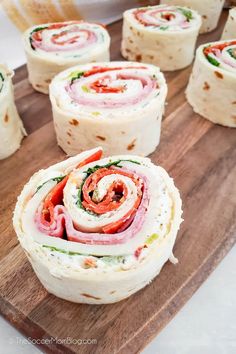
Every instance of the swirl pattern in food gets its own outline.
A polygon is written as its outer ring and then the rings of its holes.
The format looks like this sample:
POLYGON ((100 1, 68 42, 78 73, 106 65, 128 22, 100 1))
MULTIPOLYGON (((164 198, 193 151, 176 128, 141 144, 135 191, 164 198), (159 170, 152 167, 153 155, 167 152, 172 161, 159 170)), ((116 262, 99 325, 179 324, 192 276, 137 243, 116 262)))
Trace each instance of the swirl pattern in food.
POLYGON ((152 27, 156 30, 167 31, 176 31, 188 29, 192 26, 194 22, 197 22, 197 18, 194 17, 194 13, 189 9, 183 7, 167 6, 160 6, 156 7, 150 7, 138 9, 133 12, 133 15, 137 21, 141 24, 146 27, 152 27))
POLYGON ((121 49, 122 55, 129 60, 136 60, 142 62, 155 64, 163 70, 176 70, 184 67, 190 64, 193 58, 193 53, 197 37, 201 23, 201 17, 194 10, 178 6, 158 5, 160 6, 152 6, 129 10, 124 13, 123 33, 121 49))
POLYGON ((189 83, 186 92, 187 99, 195 111, 204 117, 215 123, 231 127, 236 127, 236 40, 230 40, 228 41, 222 41, 205 44, 199 47, 196 54, 196 57, 189 83))
POLYGON ((110 38, 108 33, 102 25, 80 21, 68 21, 68 22, 45 24, 35 26, 26 31, 24 35, 24 44, 27 57, 29 74, 29 79, 35 89, 42 92, 47 93, 49 84, 52 78, 59 72, 73 65, 99 61, 109 61, 109 52, 110 38))
POLYGON ((24 135, 26 135, 22 122, 19 116, 15 106, 13 93, 12 83, 11 79, 13 75, 13 72, 9 70, 5 66, 0 64, 0 142, 0 160, 8 157, 14 153, 20 146, 21 141, 24 135))
POLYGON ((199 13, 200 16, 201 14, 202 20, 202 24, 200 29, 200 33, 204 33, 209 32, 213 30, 217 27, 217 24, 223 8, 224 2, 223 0, 206 0, 208 1, 202 0, 160 0, 160 4, 170 5, 183 6, 193 9, 199 13))
POLYGON ((101 159, 102 150, 98 148, 83 153, 36 173, 24 188, 18 200, 14 216, 14 226, 22 246, 25 250, 40 280, 49 291, 60 297, 77 302, 105 303, 118 301, 143 287, 158 274, 162 266, 172 255, 172 250, 181 220, 181 200, 172 180, 163 169, 152 164, 149 159, 130 155, 122 155, 101 159), (72 291, 62 287, 67 281, 72 291), (83 297, 83 293, 92 295, 90 300, 83 297))
POLYGON ((164 77, 157 67, 150 65, 131 62, 113 62, 109 63, 90 64, 72 68, 56 76, 50 86, 50 97, 52 105, 55 127, 58 143, 68 155, 74 155, 82 150, 93 147, 95 143, 102 146, 106 154, 108 153, 114 154, 130 152, 136 154, 146 155, 154 151, 159 142, 160 128, 167 88, 164 77))
POLYGON ((65 58, 74 56, 81 57, 88 53, 91 46, 95 50, 94 43, 98 46, 104 43, 104 34, 101 25, 77 21, 66 22, 44 25, 35 28, 31 31, 29 39, 32 49, 37 51, 37 52, 45 55, 53 53, 56 57, 60 56, 65 58))
POLYGON ((236 68, 236 40, 231 40, 233 41, 225 41, 217 43, 207 45, 203 50, 203 52, 209 62, 213 65, 229 71, 235 72, 236 68))

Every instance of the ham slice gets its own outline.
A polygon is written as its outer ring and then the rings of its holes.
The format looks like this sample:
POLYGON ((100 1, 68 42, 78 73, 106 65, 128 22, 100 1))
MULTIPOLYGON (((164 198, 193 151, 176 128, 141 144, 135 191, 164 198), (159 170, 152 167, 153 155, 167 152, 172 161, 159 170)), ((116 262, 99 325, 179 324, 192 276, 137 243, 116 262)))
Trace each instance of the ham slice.
POLYGON ((79 27, 78 24, 81 22, 74 22, 65 22, 64 25, 59 28, 55 28, 55 26, 49 26, 42 29, 32 34, 32 46, 37 49, 40 49, 46 52, 65 51, 78 50, 90 45, 94 44, 97 40, 97 34, 90 29, 84 29, 79 27))
POLYGON ((86 106, 93 106, 94 108, 117 108, 127 106, 131 106, 139 103, 146 99, 157 88, 155 79, 154 81, 147 72, 146 68, 140 67, 126 67, 115 69, 104 72, 103 68, 99 68, 101 72, 97 72, 93 75, 86 75, 86 73, 79 79, 67 84, 66 90, 71 99, 78 104, 86 106), (97 82, 100 81, 102 86, 107 89, 103 92, 97 93, 90 87, 94 87, 94 82, 97 82), (117 81, 119 86, 119 90, 115 93, 114 90, 117 86, 117 81), (103 95, 105 93, 109 93, 110 99, 103 95), (133 72, 139 70, 138 74, 133 72), (105 86, 104 82, 108 82, 105 86), (122 85, 123 90, 120 89, 122 85))
POLYGON ((138 9, 134 12, 134 16, 142 25, 147 26, 152 26, 156 27, 165 26, 176 26, 180 28, 188 28, 192 25, 187 20, 187 19, 181 11, 177 8, 173 6, 160 6, 156 8, 151 8, 147 7, 146 9, 138 9))

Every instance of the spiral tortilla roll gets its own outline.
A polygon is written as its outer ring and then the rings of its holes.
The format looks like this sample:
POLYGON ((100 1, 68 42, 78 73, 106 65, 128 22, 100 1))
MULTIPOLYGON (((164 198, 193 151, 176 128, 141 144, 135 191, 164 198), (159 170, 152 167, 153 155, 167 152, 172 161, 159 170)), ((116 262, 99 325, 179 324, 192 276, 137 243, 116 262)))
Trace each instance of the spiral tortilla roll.
POLYGON ((4 65, 0 64, 0 159, 6 158, 13 154, 20 146, 21 141, 24 135, 26 135, 22 122, 19 116, 14 102, 13 89, 12 83, 11 79, 13 75, 13 72, 7 69, 4 65))
POLYGON ((190 65, 193 59, 195 45, 201 23, 201 18, 195 11, 180 7, 161 5, 157 6, 127 10, 124 14, 123 31, 121 48, 121 52, 124 58, 141 62, 150 63, 159 66, 161 70, 166 70, 171 71, 180 69, 190 65))
POLYGON ((215 29, 216 28, 223 8, 224 2, 224 0, 206 0, 208 1, 202 0, 162 0, 159 2, 168 5, 172 5, 185 6, 191 9, 195 10, 201 15, 202 19, 202 24, 200 29, 200 33, 206 33, 211 31, 215 29))
POLYGON ((236 7, 233 8, 229 10, 228 18, 223 31, 221 39, 223 40, 236 38, 236 7))
POLYGON ((54 76, 58 73, 74 65, 100 61, 109 61, 109 54, 110 38, 108 33, 102 25, 80 21, 68 21, 68 22, 44 24, 29 28, 24 34, 24 46, 27 59, 27 64, 29 76, 29 80, 34 88, 34 89, 43 93, 48 93, 48 86, 54 76))
POLYGON ((50 86, 50 98, 52 105, 53 115, 58 144, 69 155, 74 155, 84 150, 101 145, 106 155, 110 154, 129 153, 141 155, 147 155, 154 151, 159 142, 161 122, 167 90, 167 86, 163 75, 156 66, 127 62, 113 62, 111 63, 101 63, 75 67, 61 73, 55 77, 50 86))
POLYGON ((200 46, 197 50, 196 57, 189 83, 187 87, 186 94, 187 100, 192 106, 195 112, 215 123, 231 127, 236 127, 236 40, 231 41, 222 41, 205 44, 200 46))
POLYGON ((173 262, 177 261, 173 256, 172 251, 181 221, 181 201, 179 193, 172 180, 164 169, 151 163, 149 159, 131 155, 121 155, 101 159, 102 151, 99 147, 73 157, 36 173, 25 186, 17 201, 13 220, 15 229, 20 242, 40 281, 49 292, 61 298, 75 302, 101 304, 117 302, 129 296, 145 286, 159 273, 165 262, 169 259, 173 262))

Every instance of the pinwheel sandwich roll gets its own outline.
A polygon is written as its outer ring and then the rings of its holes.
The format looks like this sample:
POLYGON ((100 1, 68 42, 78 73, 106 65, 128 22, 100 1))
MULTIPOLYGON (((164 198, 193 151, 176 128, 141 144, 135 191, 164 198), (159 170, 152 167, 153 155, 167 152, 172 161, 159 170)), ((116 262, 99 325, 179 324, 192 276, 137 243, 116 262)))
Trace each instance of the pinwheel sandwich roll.
POLYGON ((133 62, 112 62, 108 63, 89 64, 71 68, 61 73, 54 78, 50 86, 50 98, 52 106, 55 129, 59 146, 70 156, 99 145, 103 147, 105 155, 125 153, 130 153, 145 156, 154 151, 159 142, 162 116, 167 92, 167 86, 163 75, 157 67, 133 62))
POLYGON ((224 3, 224 0, 169 0, 161 0, 160 3, 165 4, 172 5, 185 6, 191 9, 195 10, 201 15, 202 19, 202 24, 200 29, 200 33, 204 33, 209 32, 215 29, 217 26, 223 7, 224 3))
POLYGON ((201 17, 193 10, 184 7, 176 6, 161 5, 150 7, 152 6, 128 10, 124 13, 123 32, 122 37, 121 52, 124 58, 141 62, 150 63, 159 66, 161 70, 171 71, 181 69, 191 64, 194 54, 195 45, 201 23, 201 17))
POLYGON ((228 18, 223 31, 221 39, 223 40, 236 38, 236 7, 233 8, 229 10, 228 18))
POLYGON ((18 114, 14 101, 13 88, 11 79, 13 75, 12 71, 8 70, 6 66, 0 64, 0 159, 6 158, 13 154, 20 146, 21 141, 24 135, 26 135, 22 122, 18 114))
POLYGON ((197 50, 196 57, 192 72, 186 92, 186 96, 188 101, 192 106, 195 112, 215 123, 230 127, 236 127, 236 40, 229 41, 222 41, 205 44, 200 46, 197 50))
POLYGON ((102 25, 80 21, 67 21, 69 22, 42 24, 30 28, 23 34, 25 52, 27 59, 27 65, 30 82, 34 89, 43 93, 48 93, 48 86, 54 76, 58 73, 74 65, 100 61, 109 61, 109 54, 110 38, 108 33, 102 25))
POLYGON ((73 157, 36 173, 25 186, 18 200, 14 214, 14 226, 19 240, 40 281, 49 292, 61 298, 75 302, 101 304, 117 302, 129 296, 145 286, 158 274, 168 258, 173 262, 177 261, 174 257, 172 251, 181 221, 181 201, 179 193, 172 180, 164 169, 151 163, 149 159, 131 155, 114 156, 101 159, 102 151, 99 147, 73 157))

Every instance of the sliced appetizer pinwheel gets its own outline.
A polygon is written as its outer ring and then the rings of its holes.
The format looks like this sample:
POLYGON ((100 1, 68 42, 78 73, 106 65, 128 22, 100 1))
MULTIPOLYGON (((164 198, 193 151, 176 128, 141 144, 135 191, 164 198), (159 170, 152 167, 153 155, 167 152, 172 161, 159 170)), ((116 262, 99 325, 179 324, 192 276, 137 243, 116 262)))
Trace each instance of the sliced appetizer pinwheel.
POLYGON ((201 16, 202 18, 202 24, 200 29, 200 33, 205 33, 209 32, 213 30, 217 27, 217 24, 223 8, 224 2, 224 0, 170 0, 161 0, 160 2, 161 4, 172 5, 185 6, 192 9, 196 10, 201 16))
POLYGON ((229 10, 228 18, 223 31, 221 39, 223 40, 230 39, 236 39, 236 7, 233 8, 229 10))
POLYGON ((44 93, 48 93, 48 86, 54 76, 58 73, 74 65, 91 62, 104 61, 109 61, 109 54, 110 38, 108 33, 102 25, 80 21, 68 21, 68 22, 45 24, 40 25, 29 28, 24 34, 24 45, 27 58, 27 64, 29 76, 29 80, 36 90, 44 93))
POLYGON ((186 96, 188 101, 192 106, 195 112, 215 123, 231 127, 236 127, 236 40, 230 40, 228 41, 222 41, 205 44, 200 46, 197 51, 194 66, 186 92, 186 96))
POLYGON ((167 260, 175 261, 172 251, 181 221, 181 201, 179 193, 172 180, 164 169, 151 163, 149 159, 131 155, 120 155, 101 159, 102 151, 100 147, 73 157, 36 173, 25 186, 19 198, 15 209, 13 221, 18 238, 41 282, 49 292, 69 301, 99 304, 116 302, 129 296, 145 286, 158 274, 167 260))
POLYGON ((13 72, 9 70, 3 65, 0 64, 0 159, 4 159, 8 157, 14 153, 20 146, 21 141, 24 135, 26 135, 22 122, 18 114, 14 101, 13 88, 11 79, 13 75, 13 72))
POLYGON ((159 142, 161 121, 167 92, 167 86, 163 75, 156 66, 127 62, 113 62, 90 64, 71 68, 61 73, 54 78, 50 86, 50 96, 53 112, 54 122, 58 143, 68 155, 74 155, 84 150, 100 145, 102 146, 106 155, 110 154, 129 153, 143 155, 147 155, 154 151, 159 142))
POLYGON ((123 31, 121 48, 121 52, 124 57, 129 60, 135 60, 141 62, 150 63, 159 66, 161 70, 176 70, 189 66, 193 59, 195 45, 201 23, 201 18, 198 13, 185 7, 161 5, 159 6, 147 7, 129 10, 124 13, 123 31))

